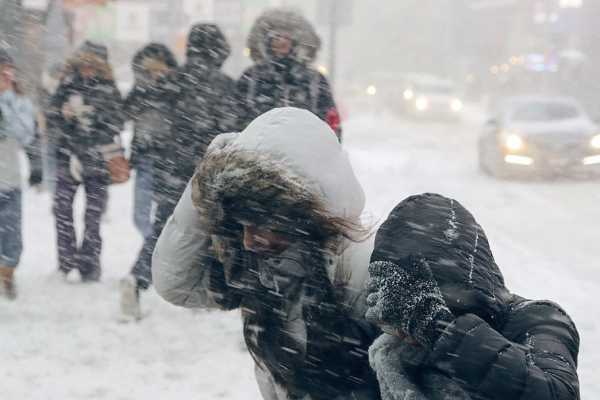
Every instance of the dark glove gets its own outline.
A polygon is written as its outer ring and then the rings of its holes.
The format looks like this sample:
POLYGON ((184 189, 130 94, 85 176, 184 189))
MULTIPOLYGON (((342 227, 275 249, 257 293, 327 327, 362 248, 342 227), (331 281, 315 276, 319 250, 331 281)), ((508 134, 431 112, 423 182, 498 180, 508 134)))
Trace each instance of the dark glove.
POLYGON ((29 180, 29 185, 32 186, 37 186, 41 184, 43 180, 43 175, 42 170, 36 169, 32 169, 30 173, 29 180))
POLYGON ((431 348, 443 330, 454 318, 443 298, 440 290, 426 261, 415 257, 407 257, 399 265, 386 261, 376 261, 371 263, 369 267, 370 278, 367 284, 368 293, 366 319, 378 325, 397 329, 410 337, 426 348, 431 348))

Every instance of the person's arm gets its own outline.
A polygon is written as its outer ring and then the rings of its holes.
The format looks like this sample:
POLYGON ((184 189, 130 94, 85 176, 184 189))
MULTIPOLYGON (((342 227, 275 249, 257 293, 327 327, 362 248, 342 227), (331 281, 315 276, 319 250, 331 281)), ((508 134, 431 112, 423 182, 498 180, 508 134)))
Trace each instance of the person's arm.
POLYGON ((330 85, 326 77, 317 72, 319 77, 319 82, 317 106, 317 112, 319 117, 329 125, 341 141, 342 133, 341 117, 333 96, 333 93, 330 85))
POLYGON ((191 308, 207 308, 230 309, 236 308, 238 304, 237 300, 228 297, 226 293, 224 272, 212 254, 210 238, 203 229, 202 222, 192 203, 190 182, 181 197, 171 217, 162 231, 154 250, 152 261, 152 275, 155 288, 159 295, 169 302, 176 305, 191 308), (215 287, 218 283, 222 287, 215 287))
POLYGON ((459 316, 443 332, 434 345, 430 358, 431 364, 459 382, 463 382, 484 398, 488 399, 555 400, 579 400, 578 376, 576 372, 579 337, 576 328, 566 313, 555 304, 548 302, 527 302, 512 313, 503 330, 518 338, 514 341, 509 340, 476 315, 470 314, 459 316))
POLYGON ((31 143, 35 137, 35 114, 33 105, 29 99, 16 95, 6 102, 0 103, 0 108, 2 116, 2 123, 6 134, 18 141, 20 145, 24 147, 31 143))
POLYGON ((98 121, 102 129, 104 129, 112 134, 113 137, 120 136, 121 131, 122 131, 125 118, 123 110, 123 100, 119 91, 114 81, 109 81, 106 83, 107 91, 99 106, 101 109, 94 111, 98 113, 98 121))
POLYGON ((245 71, 239 79, 236 84, 234 106, 237 121, 236 126, 236 130, 241 132, 252 121, 253 117, 252 112, 254 99, 253 98, 252 88, 255 87, 256 83, 252 74, 253 68, 245 71))
POLYGON ((69 135, 74 123, 73 119, 69 120, 65 118, 62 112, 63 107, 68 100, 68 98, 71 92, 71 79, 66 76, 61 82, 55 93, 51 97, 47 109, 45 111, 48 130, 51 130, 55 135, 55 143, 61 151, 68 151, 70 146, 69 135))
POLYGON ((237 119, 238 115, 236 89, 236 84, 233 79, 225 76, 223 83, 222 98, 221 98, 216 112, 218 132, 223 133, 235 132, 238 127, 237 119))

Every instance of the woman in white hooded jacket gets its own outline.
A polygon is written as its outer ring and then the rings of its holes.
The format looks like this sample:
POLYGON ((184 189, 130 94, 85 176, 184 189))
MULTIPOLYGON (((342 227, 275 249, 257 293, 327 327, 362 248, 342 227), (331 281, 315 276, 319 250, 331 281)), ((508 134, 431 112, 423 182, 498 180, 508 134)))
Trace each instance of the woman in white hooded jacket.
POLYGON ((364 320, 365 302, 363 290, 370 251, 370 242, 357 243, 364 234, 359 221, 364 205, 364 195, 345 153, 329 126, 310 112, 293 108, 281 108, 267 112, 252 122, 242 133, 222 135, 213 141, 159 239, 153 255, 153 277, 158 293, 169 302, 191 308, 241 309, 243 319, 243 328, 246 344, 255 361, 258 384, 265 399, 380 399, 377 380, 368 365, 367 349, 380 331, 364 320))

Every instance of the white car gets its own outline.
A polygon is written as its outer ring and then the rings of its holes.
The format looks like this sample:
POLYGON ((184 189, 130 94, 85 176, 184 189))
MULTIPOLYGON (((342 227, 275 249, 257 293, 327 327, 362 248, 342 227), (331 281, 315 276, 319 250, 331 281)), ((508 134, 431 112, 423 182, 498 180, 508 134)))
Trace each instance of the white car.
POLYGON ((563 97, 535 96, 531 97, 514 97, 501 102, 492 112, 492 116, 487 122, 479 141, 479 165, 484 172, 497 177, 530 176, 582 175, 593 176, 600 172, 600 129, 590 118, 576 100, 563 97))
POLYGON ((460 118, 464 106, 455 84, 451 81, 427 75, 410 75, 403 78, 402 97, 402 108, 405 114, 415 118, 456 120, 460 118))

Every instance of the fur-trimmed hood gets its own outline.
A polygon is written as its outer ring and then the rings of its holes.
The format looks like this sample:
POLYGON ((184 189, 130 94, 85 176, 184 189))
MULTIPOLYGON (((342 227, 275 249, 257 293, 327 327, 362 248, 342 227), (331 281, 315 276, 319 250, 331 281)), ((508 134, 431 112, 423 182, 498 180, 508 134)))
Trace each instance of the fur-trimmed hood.
POLYGON ((314 206, 328 216, 357 224, 363 211, 365 200, 364 193, 352 169, 348 156, 327 124, 308 111, 294 108, 279 108, 268 112, 257 118, 240 135, 229 135, 227 142, 219 137, 209 148, 198 168, 194 184, 193 202, 203 215, 212 222, 220 222, 223 216, 222 206, 227 206, 227 202, 242 199, 255 199, 256 205, 275 212, 285 206, 287 215, 301 211, 286 206, 305 207, 314 206))
MULTIPOLYGON (((332 262, 328 274, 333 283, 342 281, 358 290, 362 287, 365 278, 369 249, 362 249, 363 245, 349 247, 337 229, 341 226, 354 228, 359 227, 365 201, 364 193, 352 169, 348 156, 327 124, 308 111, 294 108, 279 108, 268 112, 257 118, 242 133, 221 135, 214 140, 198 167, 192 182, 192 197, 194 205, 203 221, 203 225, 208 235, 227 236, 240 229, 234 225, 242 220, 259 224, 266 224, 276 230, 280 229, 318 241, 337 256, 344 252, 344 262, 332 262)), ((370 240, 364 246, 371 246, 370 240)))
POLYGON ((294 56, 296 60, 302 63, 313 63, 321 46, 321 41, 312 24, 300 13, 294 9, 284 8, 273 8, 267 10, 257 18, 252 27, 248 36, 247 45, 250 50, 250 55, 253 61, 260 62, 271 59, 271 57, 267 48, 270 36, 274 33, 288 33, 294 44, 294 56))

